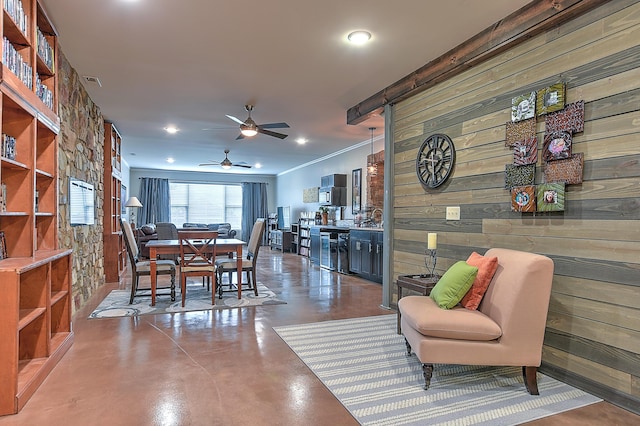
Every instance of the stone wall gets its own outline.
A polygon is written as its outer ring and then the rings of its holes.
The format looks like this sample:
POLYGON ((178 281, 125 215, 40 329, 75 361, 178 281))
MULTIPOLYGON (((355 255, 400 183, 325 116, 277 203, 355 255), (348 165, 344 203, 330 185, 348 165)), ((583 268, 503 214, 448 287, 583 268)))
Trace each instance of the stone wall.
POLYGON ((99 109, 90 98, 81 83, 80 77, 71 66, 63 54, 59 52, 58 66, 59 98, 59 115, 61 122, 61 129, 58 139, 59 149, 58 153, 59 165, 59 247, 73 248, 73 266, 72 277, 73 307, 74 311, 81 307, 98 287, 104 283, 103 230, 103 167, 104 161, 103 138, 104 132, 103 117, 99 109), (80 179, 93 185, 95 190, 95 225, 71 226, 68 209, 69 178, 80 179))

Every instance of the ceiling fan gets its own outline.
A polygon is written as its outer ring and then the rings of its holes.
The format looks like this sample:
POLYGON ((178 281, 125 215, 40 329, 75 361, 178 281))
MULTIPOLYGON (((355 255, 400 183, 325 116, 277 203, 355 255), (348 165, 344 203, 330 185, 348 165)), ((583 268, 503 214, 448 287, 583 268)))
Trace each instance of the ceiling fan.
POLYGON ((229 149, 224 149, 225 155, 225 159, 220 162, 215 161, 211 161, 208 163, 202 163, 198 165, 200 166, 219 165, 224 169, 229 169, 233 166, 236 167, 249 168, 253 167, 243 162, 237 163, 233 163, 228 159, 229 149))
POLYGON ((253 109, 253 105, 245 105, 245 109, 249 115, 247 119, 243 121, 231 115, 225 115, 229 118, 239 124, 241 133, 235 140, 242 139, 246 137, 252 137, 259 133, 283 139, 285 139, 288 135, 268 130, 266 129, 285 128, 291 127, 286 123, 282 122, 278 123, 256 124, 254 120, 251 117, 251 112, 253 109))

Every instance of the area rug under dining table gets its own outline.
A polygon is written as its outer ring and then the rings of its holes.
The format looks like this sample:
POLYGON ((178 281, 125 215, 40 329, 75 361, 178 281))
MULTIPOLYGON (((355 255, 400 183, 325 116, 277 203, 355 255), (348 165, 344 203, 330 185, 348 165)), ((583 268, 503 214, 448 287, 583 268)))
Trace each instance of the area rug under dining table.
MULTIPOLYGON (((131 291, 127 289, 111 291, 91 314, 88 318, 107 318, 146 315, 207 310, 216 310, 269 305, 287 304, 282 300, 277 298, 276 294, 260 282, 257 283, 258 297, 254 294, 253 290, 243 290, 241 299, 237 299, 237 291, 224 292, 221 300, 216 295, 216 304, 212 305, 211 291, 197 279, 188 279, 187 284, 187 293, 185 307, 181 307, 180 284, 176 283, 176 298, 173 302, 168 295, 156 297, 156 305, 151 307, 151 295, 136 296, 133 303, 129 304, 131 291)), ((225 288, 229 287, 225 283, 225 288)))
POLYGON ((396 334, 396 315, 379 316, 279 327, 274 327, 275 331, 357 420, 364 425, 516 425, 601 401, 596 397, 542 374, 538 373, 539 397, 528 394, 523 383, 520 367, 504 367, 436 365, 429 390, 424 391, 421 364, 415 355, 407 356, 403 336, 396 334))

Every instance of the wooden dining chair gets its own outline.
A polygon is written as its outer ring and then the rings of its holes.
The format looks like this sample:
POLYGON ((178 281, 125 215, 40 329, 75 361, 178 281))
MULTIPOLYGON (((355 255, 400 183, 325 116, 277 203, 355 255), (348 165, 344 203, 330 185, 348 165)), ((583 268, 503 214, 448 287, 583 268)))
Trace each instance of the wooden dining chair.
MULTIPOLYGON (((131 226, 128 222, 121 220, 121 227, 123 231, 125 245, 128 253, 132 270, 131 279, 131 289, 130 304, 132 304, 135 297, 148 294, 139 294, 139 276, 150 276, 150 261, 147 260, 143 261, 138 260, 139 252, 131 226)), ((175 284, 176 264, 171 260, 157 260, 156 265, 157 275, 171 275, 171 283, 169 287, 158 287, 158 289, 169 289, 170 293, 159 293, 156 295, 170 295, 171 301, 175 301, 175 284)))
MULTIPOLYGON (((256 263, 258 254, 261 244, 263 234, 265 230, 265 218, 258 218, 253 226, 245 257, 242 263, 242 271, 246 273, 247 277, 247 284, 250 290, 252 288, 256 296, 258 296, 256 273, 256 263)), ((218 282, 218 286, 219 298, 222 298, 223 289, 222 284, 222 277, 226 271, 229 275, 229 286, 232 291, 233 281, 232 277, 234 272, 237 272, 237 259, 221 258, 216 263, 218 282)), ((243 285, 242 280, 242 276, 239 276, 237 285, 243 285)))
POLYGON ((188 276, 200 276, 209 278, 213 283, 212 300, 212 304, 215 304, 215 296, 217 287, 215 259, 217 231, 182 231, 178 230, 178 235, 180 254, 179 260, 180 264, 180 275, 181 287, 182 307, 185 307, 186 293, 186 281, 188 276))

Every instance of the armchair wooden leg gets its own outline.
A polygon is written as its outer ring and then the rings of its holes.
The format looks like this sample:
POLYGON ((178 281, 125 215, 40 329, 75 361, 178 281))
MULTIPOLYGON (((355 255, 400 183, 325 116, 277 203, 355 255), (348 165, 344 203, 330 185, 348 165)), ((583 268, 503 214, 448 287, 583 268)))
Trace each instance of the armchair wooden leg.
POLYGON ((523 366, 522 369, 524 381, 527 391, 532 395, 539 395, 537 383, 537 367, 531 367, 523 366))
POLYGON ((432 376, 434 366, 432 365, 434 364, 422 364, 423 376, 425 381, 424 390, 428 390, 432 376))
POLYGON ((405 343, 407 350, 407 356, 410 356, 412 351, 411 345, 409 343, 406 339, 405 337, 404 341, 405 339, 405 343))

